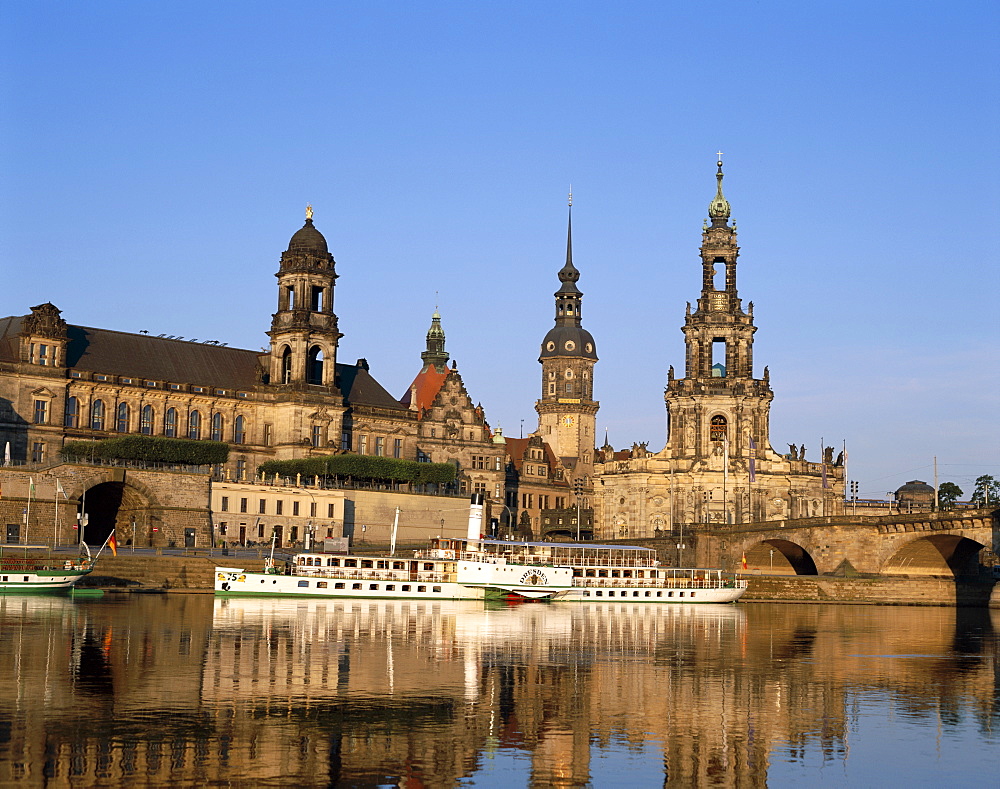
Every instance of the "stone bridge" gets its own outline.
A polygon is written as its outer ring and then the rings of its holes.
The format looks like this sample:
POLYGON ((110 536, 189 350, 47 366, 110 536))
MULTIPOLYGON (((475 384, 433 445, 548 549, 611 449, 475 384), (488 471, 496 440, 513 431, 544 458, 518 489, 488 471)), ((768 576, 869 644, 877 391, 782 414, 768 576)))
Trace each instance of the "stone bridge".
POLYGON ((768 574, 803 575, 849 575, 857 573, 889 576, 973 578, 990 572, 990 566, 997 566, 1000 552, 1000 509, 989 508, 879 516, 839 516, 767 522, 698 531, 696 553, 699 565, 739 570, 742 557, 746 557, 747 571, 768 574))

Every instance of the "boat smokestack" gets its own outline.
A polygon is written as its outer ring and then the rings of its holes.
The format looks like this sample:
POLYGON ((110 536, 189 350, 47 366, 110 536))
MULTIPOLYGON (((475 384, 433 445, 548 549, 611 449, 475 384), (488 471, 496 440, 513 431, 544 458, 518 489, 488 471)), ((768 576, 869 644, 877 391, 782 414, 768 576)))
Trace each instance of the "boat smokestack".
POLYGON ((467 538, 469 542, 478 542, 482 534, 482 530, 484 507, 484 494, 481 492, 476 492, 471 495, 469 518, 468 525, 467 538))

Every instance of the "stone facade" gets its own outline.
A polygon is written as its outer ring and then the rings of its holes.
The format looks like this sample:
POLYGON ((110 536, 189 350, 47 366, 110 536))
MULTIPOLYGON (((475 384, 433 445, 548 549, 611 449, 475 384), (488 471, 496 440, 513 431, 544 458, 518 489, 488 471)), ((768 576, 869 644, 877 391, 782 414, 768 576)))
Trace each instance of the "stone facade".
POLYGON ((271 317, 269 350, 262 352, 228 347, 216 341, 128 333, 69 324, 51 302, 33 307, 28 315, 0 318, 0 452, 9 444, 11 463, 37 471, 59 463, 61 447, 69 440, 94 440, 125 434, 216 440, 231 444, 229 463, 213 471, 221 479, 249 481, 257 476, 256 467, 264 461, 345 452, 455 464, 458 470, 454 491, 485 491, 494 509, 504 506, 504 450, 487 423, 482 407, 472 402, 454 363, 448 368, 439 314, 435 313, 422 371, 401 400, 392 395, 372 377, 367 359, 344 365, 336 360, 341 335, 334 307, 336 264, 308 209, 305 225, 294 234, 280 259, 277 280, 277 310, 271 317))
POLYGON ((669 429, 666 445, 660 452, 650 452, 644 444, 617 453, 610 445, 601 449, 597 466, 596 537, 604 539, 646 538, 674 532, 681 524, 693 526, 708 524, 739 524, 772 519, 836 515, 843 511, 844 476, 843 457, 834 458, 832 448, 822 447, 820 462, 805 461, 805 448, 790 446, 788 454, 780 454, 770 445, 769 420, 772 393, 766 366, 760 379, 753 376, 753 302, 744 309, 736 287, 738 249, 735 223, 729 226, 730 206, 722 191, 722 162, 718 162, 717 192, 709 207, 710 222, 705 224, 700 254, 703 272, 702 291, 693 310, 689 302, 683 328, 686 346, 685 375, 678 379, 671 365, 665 397, 669 429))

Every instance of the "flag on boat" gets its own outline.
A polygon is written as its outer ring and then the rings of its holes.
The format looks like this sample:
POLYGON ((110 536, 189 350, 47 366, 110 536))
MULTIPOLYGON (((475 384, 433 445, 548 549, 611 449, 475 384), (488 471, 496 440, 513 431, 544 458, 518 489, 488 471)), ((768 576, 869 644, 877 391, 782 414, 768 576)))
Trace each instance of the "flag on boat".
POLYGON ((107 544, 111 551, 113 556, 117 557, 117 548, 118 546, 114 530, 112 532, 107 540, 107 544))
POLYGON ((749 444, 750 453, 749 464, 749 482, 755 482, 756 472, 755 464, 756 458, 756 444, 752 437, 749 437, 749 444))
POLYGON ((747 570, 747 561, 745 553, 745 551, 742 555, 741 562, 741 566, 743 570, 747 570))

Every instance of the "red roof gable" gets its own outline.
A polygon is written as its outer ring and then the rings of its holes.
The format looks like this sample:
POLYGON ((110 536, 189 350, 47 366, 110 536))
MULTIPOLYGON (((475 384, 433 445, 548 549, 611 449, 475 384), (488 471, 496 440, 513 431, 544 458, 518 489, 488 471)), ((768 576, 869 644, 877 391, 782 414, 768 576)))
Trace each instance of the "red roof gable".
POLYGON ((439 372, 434 366, 430 365, 416 376, 408 390, 400 400, 405 405, 414 408, 418 414, 418 418, 422 416, 424 412, 430 408, 441 389, 446 378, 452 370, 446 368, 443 372, 439 372))

